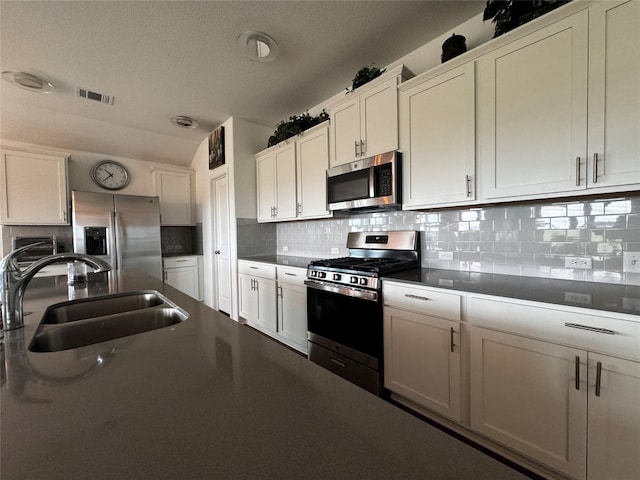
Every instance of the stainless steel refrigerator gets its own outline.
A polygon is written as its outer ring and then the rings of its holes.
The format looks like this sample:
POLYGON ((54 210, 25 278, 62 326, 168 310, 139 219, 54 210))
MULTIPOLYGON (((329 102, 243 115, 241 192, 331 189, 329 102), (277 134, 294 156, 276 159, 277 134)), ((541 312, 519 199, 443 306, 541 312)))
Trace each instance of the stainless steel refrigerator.
POLYGON ((132 268, 140 269, 162 280, 161 243, 159 198, 129 195, 72 191, 72 215, 74 252, 94 255, 110 263, 112 268, 120 270, 132 268))

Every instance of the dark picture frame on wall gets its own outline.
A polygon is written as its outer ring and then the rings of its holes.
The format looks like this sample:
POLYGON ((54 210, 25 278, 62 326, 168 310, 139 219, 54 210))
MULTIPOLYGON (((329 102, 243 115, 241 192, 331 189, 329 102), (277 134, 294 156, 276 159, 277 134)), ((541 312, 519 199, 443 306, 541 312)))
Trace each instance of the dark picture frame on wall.
POLYGON ((209 169, 212 170, 225 164, 224 134, 224 127, 220 126, 209 135, 209 169))

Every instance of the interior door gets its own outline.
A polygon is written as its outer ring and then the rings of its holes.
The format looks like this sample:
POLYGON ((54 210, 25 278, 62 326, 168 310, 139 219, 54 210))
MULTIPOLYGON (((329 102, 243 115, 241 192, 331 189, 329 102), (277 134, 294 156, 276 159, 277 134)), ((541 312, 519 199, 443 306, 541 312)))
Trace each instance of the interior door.
POLYGON ((226 173, 221 176, 211 179, 211 185, 212 207, 214 222, 213 242, 214 250, 213 260, 214 264, 214 276, 215 280, 214 284, 215 304, 218 309, 229 314, 232 314, 231 271, 230 238, 229 223, 229 201, 228 178, 226 173))

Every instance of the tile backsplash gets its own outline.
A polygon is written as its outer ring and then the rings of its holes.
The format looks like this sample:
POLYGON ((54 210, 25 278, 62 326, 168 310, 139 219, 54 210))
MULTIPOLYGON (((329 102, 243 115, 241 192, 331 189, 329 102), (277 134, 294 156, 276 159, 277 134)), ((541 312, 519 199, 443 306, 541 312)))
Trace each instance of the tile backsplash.
POLYGON ((326 220, 280 223, 277 227, 277 253, 281 254, 320 258, 347 255, 348 251, 345 247, 348 231, 417 230, 421 232, 422 266, 443 269, 612 283, 640 284, 640 274, 623 273, 623 251, 640 252, 640 195, 616 198, 542 203, 514 204, 428 211, 409 211, 378 213, 326 220), (565 268, 565 257, 588 257, 592 262, 592 269, 565 268), (331 253, 333 247, 338 249, 338 255, 331 253))

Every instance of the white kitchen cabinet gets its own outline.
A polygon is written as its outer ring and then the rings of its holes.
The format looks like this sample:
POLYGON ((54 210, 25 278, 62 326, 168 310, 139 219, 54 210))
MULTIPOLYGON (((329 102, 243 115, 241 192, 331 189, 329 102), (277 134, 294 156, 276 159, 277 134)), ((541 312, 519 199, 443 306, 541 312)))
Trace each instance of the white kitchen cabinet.
POLYGON ((272 336, 277 330, 276 277, 275 266, 260 263, 240 260, 238 266, 240 287, 239 292, 239 309, 240 317, 244 318, 248 324, 272 336))
POLYGON ((486 199, 544 198, 558 194, 604 193, 637 189, 640 184, 640 140, 637 134, 640 126, 640 63, 640 4, 635 1, 597 2, 585 10, 551 24, 480 57, 477 63, 479 159, 482 169, 482 192, 486 199))
POLYGON ((326 173, 328 166, 328 126, 325 122, 304 132, 296 137, 256 154, 257 200, 258 222, 266 222, 329 217, 331 214, 327 208, 326 173))
POLYGON ((328 124, 326 122, 303 133, 296 141, 296 168, 297 190, 297 219, 323 218, 331 216, 331 212, 328 210, 326 172, 329 162, 329 153, 328 124))
POLYGON ((587 80, 588 56, 588 13, 583 11, 525 36, 480 57, 477 62, 478 126, 484 197, 489 199, 583 190, 586 148, 587 80))
POLYGON ((640 389, 640 323, 634 317, 521 301, 487 297, 471 297, 469 305, 469 320, 473 325, 470 336, 471 424, 472 429, 504 445, 574 478, 592 480, 633 478, 628 472, 637 472, 640 467, 638 447, 640 440, 640 404, 637 400, 640 389))
POLYGON ((4 149, 0 158, 0 223, 7 225, 42 225, 69 224, 69 210, 67 168, 67 156, 63 154, 48 154, 4 149))
POLYGON ((470 62, 436 76, 430 75, 418 77, 400 85, 400 143, 403 154, 403 209, 413 209, 465 204, 475 200, 475 90, 474 63, 470 62))
POLYGON ((586 448, 587 388, 586 351, 477 327, 472 327, 471 335, 471 428, 507 446, 577 479, 584 479, 586 474, 586 448))
POLYGON ((586 180, 590 187, 601 188, 627 186, 640 184, 640 110, 640 2, 631 0, 623 2, 617 1, 598 2, 589 8, 589 59, 588 150, 591 171, 586 180))
POLYGON ((295 219, 296 215, 296 175, 295 142, 274 147, 256 155, 257 197, 258 221, 277 221, 295 219))
POLYGON ((637 478, 640 471, 640 387, 640 363, 605 355, 589 353, 588 426, 588 479, 593 480, 616 480, 637 478))
POLYGON ((174 226, 187 225, 195 225, 195 219, 193 211, 194 207, 194 192, 192 187, 194 180, 194 173, 190 171, 155 167, 152 173, 155 190, 155 195, 159 196, 160 202, 161 225, 170 225, 174 226))
POLYGON ((308 350, 307 343, 307 292, 304 283, 307 271, 303 268, 277 266, 277 277, 278 313, 277 338, 284 343, 297 350, 306 354, 308 350))
POLYGON ((461 421, 461 299, 460 295, 445 293, 432 289, 417 287, 410 287, 385 281, 383 285, 384 307, 383 314, 384 336, 384 355, 385 361, 384 382, 385 388, 421 406, 457 421, 461 421))
POLYGON ((347 163, 364 157, 368 157, 398 149, 398 85, 403 79, 406 72, 401 66, 383 74, 365 85, 346 95, 345 99, 331 105, 328 109, 331 118, 330 137, 330 167, 347 163))
POLYGON ((200 299, 200 284, 199 277, 198 260, 197 256, 179 256, 175 257, 163 258, 163 276, 164 282, 194 298, 200 299))

